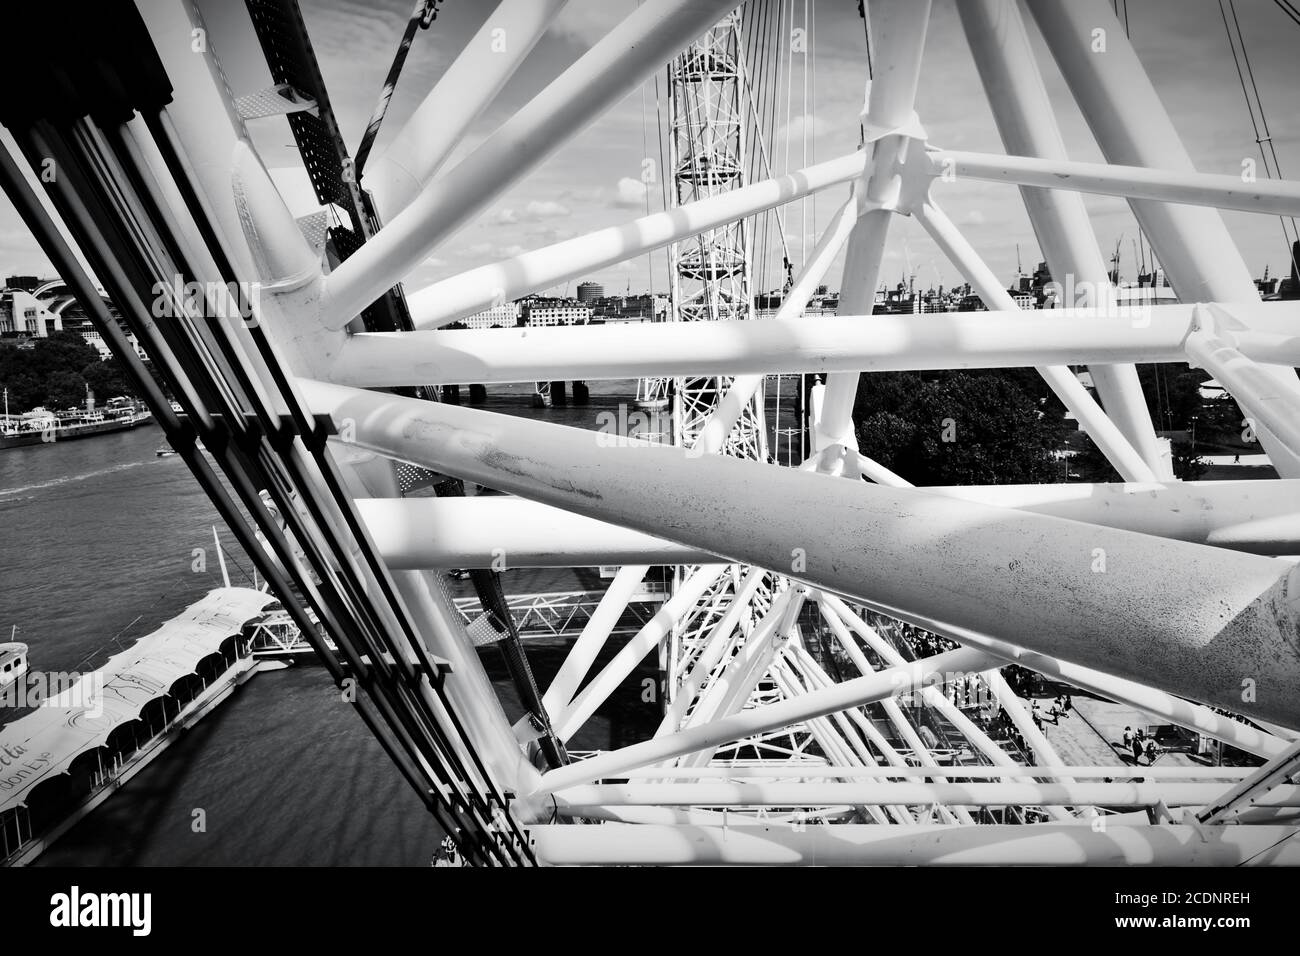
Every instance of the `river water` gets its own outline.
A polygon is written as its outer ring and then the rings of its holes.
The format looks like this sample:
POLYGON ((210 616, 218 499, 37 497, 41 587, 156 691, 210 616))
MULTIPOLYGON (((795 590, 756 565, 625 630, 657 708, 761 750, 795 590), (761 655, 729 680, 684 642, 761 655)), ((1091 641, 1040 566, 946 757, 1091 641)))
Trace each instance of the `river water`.
MULTIPOLYGON (((41 857, 39 863, 66 865, 427 865, 440 838, 434 824, 350 706, 343 705, 324 669, 310 663, 256 676, 41 857)), ((162 432, 154 425, 114 435, 0 452, 0 642, 17 626, 17 639, 29 644, 33 671, 88 670, 222 583, 212 540, 216 525, 236 584, 248 584, 252 568, 180 457, 157 458, 162 432)), ((492 388, 484 408, 590 429, 629 417, 635 382, 592 382, 590 403, 533 410, 528 385, 492 388)), ((620 744, 654 726, 658 713, 640 702, 641 679, 652 673, 653 655, 570 744, 579 750, 620 744)), ((515 570, 504 577, 508 594, 597 585, 594 572, 581 572, 573 584, 558 584, 551 575, 515 570)), ((529 644, 529 658, 543 689, 562 659, 564 647, 529 644)), ((483 659, 508 710, 518 706, 495 651, 486 651, 483 659)), ((789 424, 794 389, 787 383, 782 396, 783 428, 789 424)))

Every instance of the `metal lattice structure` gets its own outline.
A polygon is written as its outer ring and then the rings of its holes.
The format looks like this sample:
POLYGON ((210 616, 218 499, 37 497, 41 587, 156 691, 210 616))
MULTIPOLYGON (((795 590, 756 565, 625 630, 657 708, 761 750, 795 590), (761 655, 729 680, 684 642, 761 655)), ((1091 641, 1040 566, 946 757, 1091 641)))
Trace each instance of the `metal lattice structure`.
MULTIPOLYGON (((1300 307, 1261 301, 1216 209, 1300 214, 1300 184, 1197 173, 1123 30, 1102 0, 965 0, 957 7, 1007 155, 939 149, 914 109, 931 6, 924 0, 868 0, 874 78, 861 117, 860 149, 777 178, 747 184, 725 172, 733 131, 717 132, 718 166, 676 153, 694 178, 675 208, 466 271, 405 295, 411 326, 361 332, 357 319, 438 248, 556 148, 668 63, 704 64, 717 116, 735 29, 717 27, 735 0, 647 0, 455 165, 448 158, 542 35, 565 0, 503 0, 361 180, 383 228, 359 230, 347 257, 322 260, 280 195, 252 143, 227 66, 259 47, 250 30, 240 50, 196 49, 203 15, 183 0, 97 6, 38 75, 6 79, 1 118, 21 153, 0 152, 2 185, 147 397, 155 415, 337 681, 356 680, 358 712, 470 863, 901 863, 1256 864, 1300 862, 1294 777, 1300 757, 1300 578, 1296 504, 1300 478, 1300 307), (914 488, 859 447, 851 410, 863 372, 961 368, 1035 367, 1125 480, 1116 484, 914 488), (488 569, 503 554, 511 567, 621 566, 526 723, 508 722, 439 568, 488 569), (684 445, 593 440, 593 433, 387 392, 423 382, 492 383, 605 379, 712 381, 687 415, 684 445), (1065 762, 1004 677, 1010 662, 1253 754, 1256 767, 1139 767, 1065 762), (1132 363, 1180 361, 1203 367, 1242 405, 1281 479, 1202 483, 1173 481, 1150 424, 1132 363), (469 313, 677 243, 677 263, 709 292, 680 291, 677 321, 634 326, 465 331, 440 329, 469 313), (935 198, 969 180, 1018 186, 1053 274, 1089 282, 1094 295, 1054 314, 1021 312, 935 198), (845 197, 771 320, 747 320, 743 225, 772 208, 827 189, 845 197), (970 281, 989 312, 871 315, 890 224, 911 215, 970 281), (672 692, 655 733, 616 750, 567 754, 562 747, 645 658, 696 615, 695 636, 668 657, 672 692), (1180 300, 1133 311, 1116 302, 1080 193, 1127 198, 1180 300), (810 399, 811 457, 795 468, 728 453, 769 373, 825 373, 810 399), (1022 13, 1028 9, 1107 162, 1068 159, 1022 13), (649 566, 697 568, 596 674, 591 669, 649 566), (499 497, 402 498, 394 462, 415 464, 508 493, 499 497), (178 417, 94 292, 85 257, 186 411, 178 417), (843 251, 839 316, 803 317, 803 305, 843 251), (203 301, 154 301, 178 277, 209 290, 203 301), (980 708, 996 709, 1019 743, 996 739, 980 708), (52 157, 61 172, 53 181, 26 176, 52 157), (1069 369, 1091 368, 1100 405, 1069 369)), ((310 49, 293 0, 257 1, 286 35, 270 43, 301 66, 310 49)))
MULTIPOLYGON (((711 28, 668 66, 668 159, 674 207, 682 207, 744 187, 748 182, 745 165, 750 122, 747 58, 742 48, 743 18, 739 9, 711 28)), ((709 581, 693 607, 685 607, 660 651, 668 709, 664 724, 675 730, 715 713, 721 688, 699 661, 721 625, 735 630, 740 646, 751 637, 760 619, 771 610, 773 588, 788 586, 770 575, 761 575, 751 593, 742 592, 749 568, 733 564, 719 575, 716 569, 679 567, 674 571, 675 589, 695 594, 691 584, 709 581), (732 603, 746 610, 734 619, 728 619, 726 611, 732 603), (696 679, 684 693, 682 687, 697 667, 696 679)), ((676 322, 739 322, 753 319, 748 222, 738 219, 668 246, 671 319, 676 322)), ((720 399, 734 384, 731 376, 679 377, 671 381, 673 444, 683 448, 698 448, 703 427, 716 414, 720 399)), ((719 452, 743 459, 766 461, 768 448, 761 387, 742 407, 719 452)), ((732 687, 723 706, 730 711, 757 704, 774 693, 774 685, 759 668, 741 692, 732 687)), ((642 388, 643 396, 655 396, 670 380, 650 378, 642 388)), ((761 739, 740 746, 761 745, 761 739)))
MULTIPOLYGON (((741 17, 737 12, 711 28, 669 67, 669 164, 677 208, 721 195, 746 185, 745 162, 748 94, 744 52, 741 48, 741 17)), ((753 317, 747 221, 738 219, 669 246, 672 320, 679 322, 745 322, 753 317)), ((701 429, 732 382, 728 377, 711 376, 702 378, 677 378, 674 389, 674 443, 682 447, 694 447, 701 429)), ((762 416, 761 389, 746 405, 726 440, 725 453, 760 461, 767 459, 767 438, 762 416)))

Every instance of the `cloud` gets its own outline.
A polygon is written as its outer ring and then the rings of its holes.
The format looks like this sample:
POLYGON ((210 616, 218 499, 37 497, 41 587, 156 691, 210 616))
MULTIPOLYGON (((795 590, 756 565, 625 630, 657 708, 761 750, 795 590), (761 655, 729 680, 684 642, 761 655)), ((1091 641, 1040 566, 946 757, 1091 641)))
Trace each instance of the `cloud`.
POLYGON ((491 220, 495 225, 513 225, 525 222, 539 222, 550 219, 567 217, 571 214, 569 208, 558 202, 549 200, 534 200, 527 203, 521 212, 511 207, 503 207, 496 211, 491 220))
POLYGON ((561 199, 575 200, 590 203, 599 203, 604 201, 604 190, 598 186, 565 189, 560 195, 561 199))
POLYGON ((511 258, 522 254, 527 250, 522 246, 517 244, 503 245, 492 243, 484 242, 469 246, 464 250, 473 259, 495 260, 511 258))
POLYGON ((647 190, 646 184, 629 177, 623 177, 617 182, 614 204, 621 207, 634 208, 644 208, 647 190))
POLYGON ((534 221, 545 219, 566 217, 570 215, 570 210, 560 202, 548 201, 530 201, 525 208, 525 213, 527 218, 534 221))
POLYGON ((524 231, 530 242, 536 245, 548 245, 572 238, 576 233, 571 229, 559 229, 543 224, 530 227, 524 231))

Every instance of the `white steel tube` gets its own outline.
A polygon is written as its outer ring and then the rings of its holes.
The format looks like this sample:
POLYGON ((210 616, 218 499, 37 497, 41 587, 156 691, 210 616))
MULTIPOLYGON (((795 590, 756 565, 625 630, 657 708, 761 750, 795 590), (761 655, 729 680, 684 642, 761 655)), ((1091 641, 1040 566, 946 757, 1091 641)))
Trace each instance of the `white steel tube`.
POLYGON ((998 669, 992 669, 982 675, 992 693, 1035 755, 1036 762, 1052 765, 1061 764, 1061 759, 1043 731, 1038 728, 1024 702, 1012 689, 998 669))
MULTIPOLYGON (((857 633, 886 661, 900 667, 903 663, 902 655, 837 597, 822 592, 819 598, 827 621, 837 616, 857 633)), ((948 699, 940 687, 926 686, 921 695, 929 705, 937 708, 950 721, 977 733, 970 739, 996 764, 1006 766, 1015 763, 1008 755, 960 712, 948 699)), ((1038 762, 1050 765, 1061 764, 1059 756, 1047 740, 1033 725, 1016 700, 1004 700, 998 697, 1018 727, 1027 726, 1029 733, 1021 730, 1033 749, 1038 762)), ((1006 688, 998 669, 989 669, 982 674, 983 679, 998 693, 998 685, 1006 688)), ((1050 808, 1049 812, 1054 818, 1061 819, 1066 815, 1058 808, 1050 808)))
MULTIPOLYGON (((912 757, 923 766, 938 770, 939 764, 921 738, 897 700, 891 697, 879 702, 887 719, 911 752, 912 757)), ((796 646, 792 650, 792 654, 819 685, 825 687, 835 684, 804 649, 796 646)), ((974 822, 967 810, 961 807, 953 808, 943 807, 941 811, 945 818, 952 818, 968 824, 974 822)), ((873 726, 869 718, 862 714, 860 708, 854 708, 834 716, 842 721, 846 714, 853 716, 860 727, 873 726)), ((859 673, 866 674, 875 672, 868 664, 864 670, 860 668, 859 673)), ((935 780, 943 783, 947 778, 936 773, 935 780)), ((899 801, 892 805, 902 806, 905 801, 899 801)))
POLYGON ((1252 361, 1224 337, 1210 320, 1211 308, 1202 306, 1200 327, 1189 335, 1186 341, 1186 350, 1193 363, 1209 371, 1232 395, 1260 430, 1267 430, 1293 454, 1300 456, 1300 383, 1293 375, 1290 381, 1283 380, 1252 361))
MULTIPOLYGON (((763 620, 728 664, 715 682, 711 684, 700 704, 685 723, 684 728, 699 726, 739 712, 750 699, 759 682, 771 669, 775 661, 783 656, 789 647, 791 622, 802 605, 804 587, 790 587, 779 595, 763 620)), ((717 747, 708 747, 684 756, 679 762, 685 765, 707 765, 716 752, 717 747)))
MULTIPOLYGON (((842 804, 863 805, 925 805, 937 803, 948 807, 1057 806, 1093 805, 1106 807, 1177 806, 1204 806, 1222 798, 1232 787, 1223 783, 1164 782, 1154 783, 1118 782, 1063 783, 1013 782, 829 782, 703 782, 587 784, 555 792, 555 800, 578 810, 583 807, 648 805, 713 807, 730 806, 811 807, 842 804)), ((1260 796, 1256 806, 1277 807, 1300 806, 1300 786, 1281 785, 1260 796)))
MULTIPOLYGON (((882 607, 881 612, 907 619, 920 626, 964 644, 983 648, 993 654, 1064 682, 1164 718, 1177 725, 1191 729, 1256 755, 1271 758, 1282 752, 1289 742, 1278 735, 1263 731, 1212 709, 1143 684, 1045 654, 1018 647, 1003 640, 916 615, 900 614, 897 609, 882 607)), ((1018 698, 1010 701, 1022 712, 1018 698)), ((842 602, 838 595, 825 595, 842 602)), ((1000 676, 995 673, 991 687, 1000 676)), ((1007 688, 1008 697, 1015 697, 1007 688)))
MULTIPOLYGON (((1067 161, 1068 154, 1016 0, 974 0, 957 8, 1005 147, 1009 152, 1052 162, 1067 161)), ((1081 195, 1073 192, 1022 187, 1020 191, 1040 246, 1056 281, 1076 289, 1091 289, 1098 301, 1114 302, 1115 293, 1081 195)), ((1132 365, 1092 366, 1093 381, 1108 415, 1156 475, 1172 479, 1171 464, 1161 455, 1136 371, 1132 365)), ((954 167, 939 167, 949 173, 954 167)))
POLYGON ((1300 841, 1294 840, 1295 827, 1280 825, 1216 827, 1210 830, 1181 825, 1152 826, 1114 825, 1095 831, 1087 824, 1041 824, 1028 829, 1020 825, 923 825, 905 829, 867 824, 807 825, 801 829, 760 825, 684 826, 609 824, 598 826, 543 825, 529 828, 539 860, 548 865, 949 865, 1130 866, 1153 865, 1300 865, 1300 841))
MULTIPOLYGON (((1071 161, 1062 156, 1032 155, 999 155, 957 150, 933 149, 927 153, 933 172, 961 178, 1039 188, 1124 197, 1134 199, 1215 207, 1269 215, 1300 216, 1300 182, 1289 180, 1268 180, 1244 181, 1240 175, 1209 174, 1189 171, 1071 161)), ((957 10, 965 16, 965 2, 957 10)))
POLYGON ((445 278, 408 295, 408 304, 416 329, 432 329, 452 322, 486 308, 632 258, 661 247, 804 197, 827 187, 852 180, 862 172, 865 160, 861 153, 854 153, 791 173, 633 220, 624 225, 599 230, 445 278))
MULTIPOLYGON (((869 178, 858 183, 855 192, 859 205, 859 217, 849 237, 840 287, 840 308, 846 313, 871 316, 889 224, 894 212, 882 207, 899 180, 893 164, 905 147, 899 134, 873 139, 882 131, 902 129, 912 121, 930 11, 930 0, 884 0, 872 3, 867 11, 875 61, 864 123, 870 133, 867 147, 873 156, 869 178)), ((856 451, 857 444, 853 431, 852 414, 859 375, 854 371, 829 376, 814 439, 819 443, 841 444, 856 451)), ((857 478, 856 459, 845 460, 845 476, 857 478)), ((914 141, 909 146, 919 148, 921 143, 914 141)))
POLYGON ((544 774, 537 795, 545 795, 569 786, 618 775, 621 770, 644 766, 672 757, 694 752, 770 730, 776 730, 811 719, 880 700, 920 685, 929 674, 987 668, 990 658, 982 651, 961 648, 916 663, 904 668, 893 668, 810 693, 805 696, 752 709, 705 724, 594 756, 586 760, 544 774))
POLYGON ((660 643, 680 617, 689 611, 708 588, 712 586, 726 570, 726 566, 709 564, 698 567, 667 602, 563 710, 555 721, 557 735, 567 742, 649 652, 660 643))
MULTIPOLYGON (((978 780, 997 778, 1036 777, 1055 780, 1068 775, 1083 779, 1100 778, 1203 781, 1208 780, 1237 781, 1259 769, 1254 767, 1212 767, 1168 765, 1142 766, 1127 765, 1107 766, 1028 766, 1013 764, 1002 766, 978 766, 956 765, 944 769, 949 778, 978 780)), ((624 771, 619 776, 631 780, 680 779, 715 779, 738 780, 755 779, 904 778, 933 776, 933 770, 924 767, 891 765, 821 765, 817 764, 783 765, 743 765, 723 766, 716 764, 706 767, 642 768, 624 771)))
POLYGON ((1115 673, 1285 725, 1300 723, 1295 687, 1300 686, 1300 651, 1291 638, 1300 614, 1290 597, 1300 585, 1300 570, 1282 561, 945 498, 915 490, 839 481, 811 473, 641 442, 597 449, 581 430, 399 396, 305 381, 299 383, 314 412, 354 422, 355 444, 493 487, 719 553, 733 561, 788 568, 793 548, 804 549, 802 580, 864 602, 927 615, 977 634, 1000 633, 1007 641, 1115 673), (1241 679, 1248 676, 1257 683, 1257 701, 1241 702, 1241 679), (1094 570, 1099 548, 1106 555, 1107 574, 1094 570))
MULTIPOLYGON (((858 713, 854 710, 810 720, 804 725, 828 758, 842 764, 874 766, 876 762, 861 737, 857 736, 846 717, 847 713, 858 713)), ((807 678, 796 673, 788 656, 777 659, 770 675, 783 696, 792 698, 806 693, 805 682, 807 678)), ((878 823, 888 824, 891 816, 897 824, 914 825, 916 820, 907 808, 895 805, 883 808, 876 806, 854 808, 865 813, 878 823)), ((880 751, 888 756, 892 750, 885 741, 886 748, 880 751)), ((903 761, 895 752, 890 759, 903 761)))
POLYGON ((543 696, 543 704, 554 723, 571 700, 628 604, 634 591, 639 587, 649 569, 646 565, 624 564, 608 586, 598 605, 569 651, 555 677, 543 696))
MULTIPOLYGON (((488 496, 472 498, 359 498, 355 503, 376 546, 389 568, 490 567, 499 556, 510 567, 594 567, 603 564, 698 564, 719 561, 717 555, 522 498, 488 496)), ((1177 481, 1159 484, 948 485, 923 488, 926 493, 1100 525, 1259 554, 1300 554, 1300 479, 1246 481, 1177 481)))
MULTIPOLYGON (((720 716, 726 716, 740 708, 774 656, 774 648, 786 639, 781 627, 796 592, 796 588, 788 588, 774 597, 770 607, 736 651, 710 683, 684 726, 700 725, 720 716)), ((708 763, 706 759, 691 761, 697 765, 708 763)))
MULTIPOLYGON (((861 733, 862 737, 883 755, 889 766, 897 768, 922 769, 933 775, 933 767, 911 768, 904 756, 899 753, 872 721, 864 713, 863 708, 855 707, 831 716, 839 725, 851 724, 861 733)), ((836 683, 802 647, 799 652, 790 655, 781 662, 798 681, 801 693, 831 687, 836 683)), ((799 774, 803 768, 795 768, 794 773, 799 774)), ((867 764, 875 765, 873 760, 867 764)))
MULTIPOLYGON (((1014 761, 993 741, 961 712, 938 687, 928 686, 921 692, 922 699, 958 728, 976 748, 997 766, 1015 766, 1014 761)), ((821 615, 860 670, 866 674, 870 667, 848 628, 850 624, 846 615, 852 611, 831 595, 820 592, 817 599, 821 615)), ((902 655, 886 642, 881 640, 869 643, 889 666, 906 666, 902 655)), ((876 634, 856 615, 851 615, 861 627, 860 633, 867 631, 876 634)))
POLYGON ((494 495, 462 498, 357 499, 356 505, 387 567, 398 569, 460 568, 489 568, 503 560, 507 568, 716 563, 718 557, 648 535, 520 498, 494 495))
MULTIPOLYGON (((716 374, 759 376, 776 372, 898 371, 943 368, 991 368, 1137 361, 1142 363, 1186 360, 1183 341, 1192 328, 1193 305, 1154 306, 1144 314, 1100 314, 1092 310, 1019 311, 1013 310, 928 315, 920 322, 909 316, 874 316, 869 323, 859 316, 805 317, 798 321, 676 322, 507 329, 372 333, 355 334, 340 349, 328 377, 336 383, 382 388, 423 382, 495 384, 540 380, 590 380, 716 374)), ((1248 357, 1271 362, 1300 361, 1300 340, 1280 333, 1285 324, 1300 318, 1300 303, 1260 303, 1238 312, 1249 328, 1240 335, 1239 346, 1248 357)), ((619 436, 593 435, 593 442, 614 440, 619 436)))
MULTIPOLYGON (((920 763, 925 766, 937 768, 938 764, 919 736, 896 699, 891 699, 880 702, 887 717, 907 743, 920 763)), ((824 603, 818 600, 818 611, 861 675, 867 675, 875 672, 842 621, 825 607, 824 603)), ((905 666, 906 662, 899 656, 893 659, 884 658, 889 666, 905 666)), ((945 777, 936 775, 935 780, 944 781, 945 777)), ((907 803, 912 801, 894 801, 900 803, 907 803)))
POLYGON ((1282 480, 1142 483, 1066 483, 1047 485, 957 486, 929 487, 924 491, 950 497, 1144 533, 1157 536, 1269 555, 1300 555, 1300 480, 1282 480))
MULTIPOLYGON (((1085 428, 1099 448, 1126 481, 1155 481, 1157 475, 1082 386, 1069 368, 1063 365, 1045 365, 1040 362, 1035 367, 1056 395, 1085 428)), ((1011 311, 1016 309, 1015 302, 946 215, 928 199, 913 207, 912 212, 940 248, 967 278, 985 303, 1000 310, 1011 311)))
POLYGON ((364 170, 362 185, 371 192, 382 220, 387 221, 397 215, 418 192, 428 185, 474 121, 493 100, 528 55, 567 0, 502 0, 473 36, 382 153, 371 159, 364 170))
MULTIPOLYGON (((836 213, 786 296, 773 320, 780 322, 802 318, 808 302, 846 241, 856 219, 854 202, 851 197, 836 213)), ((706 453, 719 453, 725 446, 726 440, 741 414, 762 384, 763 375, 743 375, 734 378, 699 431, 695 447, 706 453)))
POLYGON ((729 607, 707 637, 704 646, 689 673, 681 682, 673 699, 666 709, 655 736, 662 736, 677 729, 691 704, 698 697, 705 682, 714 672, 733 639, 733 634, 740 622, 741 615, 746 611, 766 572, 759 567, 750 567, 738 587, 729 607))
POLYGON ((914 487, 913 484, 860 452, 857 455, 858 468, 861 475, 876 483, 892 487, 907 488, 914 487))
MULTIPOLYGON (((319 282, 320 267, 256 154, 236 110, 214 49, 196 52, 192 45, 193 34, 206 28, 194 3, 157 0, 141 5, 140 13, 148 27, 173 87, 172 100, 162 120, 183 158, 222 249, 243 281, 262 285, 262 319, 271 329, 276 359, 289 374, 310 372, 313 349, 292 341, 303 325, 309 325, 312 346, 329 337, 297 312, 294 295, 312 296, 319 282)), ((378 599, 373 607, 382 626, 400 633, 396 616, 410 611, 409 620, 430 653, 450 662, 456 673, 443 685, 451 705, 464 725, 468 743, 455 745, 467 761, 469 748, 479 754, 493 782, 503 787, 522 787, 537 772, 523 757, 496 695, 484 698, 482 690, 489 687, 467 638, 445 602, 422 585, 413 586, 399 574, 393 576, 401 597, 397 606, 378 599), (475 664, 469 671, 460 665, 466 651, 475 664)), ((443 708, 426 681, 413 689, 436 712, 443 708)), ((134 140, 157 176, 163 175, 155 150, 147 150, 144 138, 134 140)), ((251 353, 252 345, 241 323, 240 347, 251 353)), ((164 203, 176 201, 178 194, 173 186, 165 186, 164 203)), ((213 265, 206 254, 195 260, 200 268, 213 265)), ((381 467, 391 475, 391 463, 383 460, 381 467)), ((396 493, 395 485, 383 488, 380 493, 396 493)), ((219 275, 198 276, 215 281, 219 275)), ((316 491, 328 498, 318 482, 316 491)), ((288 399, 301 402, 299 393, 288 399)))
MULTIPOLYGON (((810 721, 808 727, 816 727, 819 721, 832 721, 840 731, 840 737, 847 742, 860 763, 868 767, 880 766, 863 742, 869 742, 884 758, 888 766, 898 769, 930 769, 910 767, 907 762, 859 707, 810 721)), ((831 686, 834 682, 810 656, 805 653, 787 656, 778 661, 774 676, 783 692, 789 697, 799 696, 814 690, 831 686)), ((887 810, 899 822, 909 825, 916 824, 916 819, 905 806, 893 805, 887 810)), ((786 766, 786 772, 801 775, 803 768, 786 766)), ((833 751, 827 750, 828 759, 833 759, 833 751)))
POLYGON ((541 163, 566 141, 566 136, 587 126, 728 11, 735 0, 651 0, 635 10, 460 163, 427 186, 414 200, 328 277, 320 307, 324 326, 346 324, 423 260, 434 247, 528 171, 541 163))
MULTIPOLYGON (((1108 162, 1131 166, 1145 166, 1177 173, 1195 173, 1194 166, 1155 90, 1115 14, 1100 0, 1028 0, 1027 5, 1108 162), (1105 44, 1105 54, 1093 53, 1098 30, 1105 44)), ((1258 297, 1252 277, 1217 210, 1204 207, 1133 199, 1128 201, 1182 302, 1254 302, 1258 297)), ((1282 477, 1300 477, 1300 457, 1278 444, 1269 433, 1261 432, 1260 439, 1282 477)), ((1297 380, 1292 367, 1269 370, 1289 384, 1297 380)))

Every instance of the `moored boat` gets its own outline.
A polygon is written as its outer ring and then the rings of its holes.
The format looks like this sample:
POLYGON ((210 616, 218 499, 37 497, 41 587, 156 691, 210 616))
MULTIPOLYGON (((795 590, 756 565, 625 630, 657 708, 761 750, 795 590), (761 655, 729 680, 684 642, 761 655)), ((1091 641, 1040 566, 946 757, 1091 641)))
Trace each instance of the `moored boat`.
POLYGON ((18 642, 0 643, 0 689, 10 685, 25 673, 28 668, 28 645, 18 642))
POLYGON ((0 420, 0 449, 43 444, 69 440, 130 429, 149 423, 153 418, 148 408, 139 403, 124 399, 114 399, 102 409, 97 409, 88 401, 87 408, 53 411, 40 407, 19 415, 10 415, 7 410, 0 420))

